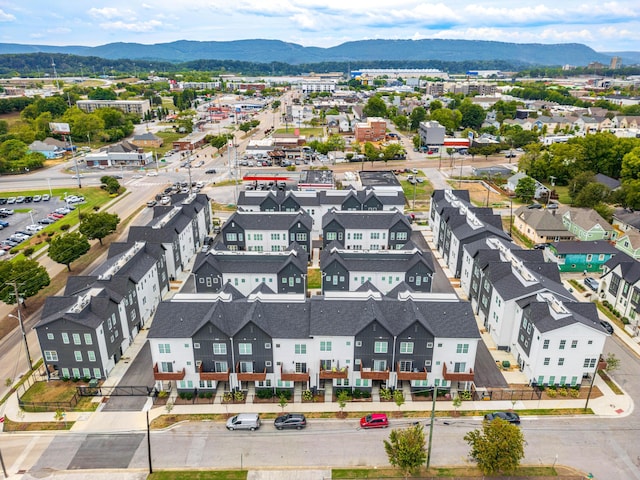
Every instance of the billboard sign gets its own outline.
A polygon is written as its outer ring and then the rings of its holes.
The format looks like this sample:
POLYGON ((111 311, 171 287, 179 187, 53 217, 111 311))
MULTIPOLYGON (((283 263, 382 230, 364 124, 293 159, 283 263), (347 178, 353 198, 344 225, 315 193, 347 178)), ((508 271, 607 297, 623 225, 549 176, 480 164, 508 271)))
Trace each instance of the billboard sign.
POLYGON ((70 135, 70 127, 68 123, 63 123, 49 122, 49 127, 51 131, 51 133, 56 134, 66 135, 70 135))

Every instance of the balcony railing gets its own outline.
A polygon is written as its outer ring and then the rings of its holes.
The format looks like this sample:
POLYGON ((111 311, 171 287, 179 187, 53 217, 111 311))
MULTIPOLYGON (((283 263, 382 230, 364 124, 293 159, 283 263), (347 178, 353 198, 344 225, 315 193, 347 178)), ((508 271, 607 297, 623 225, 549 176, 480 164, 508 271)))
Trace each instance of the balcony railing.
POLYGON ((414 369, 411 371, 400 371, 400 365, 398 362, 397 367, 397 376, 398 380, 405 380, 409 381, 414 380, 426 380, 428 373, 425 367, 423 370, 414 369))
POLYGON ((387 369, 382 371, 378 371, 367 368, 361 368, 360 372, 360 376, 362 379, 379 380, 388 380, 390 371, 391 370, 387 369))
POLYGON ((228 382, 229 378, 230 370, 228 369, 224 372, 207 372, 203 371, 203 367, 201 363, 198 370, 200 380, 219 381, 223 381, 228 382))
POLYGON ((185 371, 184 367, 181 371, 175 372, 160 372, 157 363, 153 366, 154 380, 168 381, 175 380, 180 380, 184 379, 185 375, 185 371))
POLYGON ((285 381, 302 382, 309 382, 310 375, 309 372, 288 372, 284 370, 281 365, 281 380, 285 381))
POLYGON ((344 379, 348 378, 348 367, 335 368, 327 369, 320 367, 319 378, 322 379, 344 379))
POLYGON ((237 377, 239 381, 264 381, 266 378, 266 374, 267 372, 265 367, 263 372, 240 372, 239 364, 240 363, 236 364, 237 377))
POLYGON ((457 382, 463 381, 468 382, 474 380, 474 374, 473 369, 469 368, 464 372, 447 372, 447 364, 443 362, 443 369, 442 371, 444 379, 448 381, 459 381, 457 382))

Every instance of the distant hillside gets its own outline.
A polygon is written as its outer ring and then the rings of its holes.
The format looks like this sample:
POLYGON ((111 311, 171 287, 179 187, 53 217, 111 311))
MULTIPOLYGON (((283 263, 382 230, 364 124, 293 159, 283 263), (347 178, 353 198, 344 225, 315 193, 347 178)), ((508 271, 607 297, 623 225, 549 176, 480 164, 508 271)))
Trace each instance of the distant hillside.
MULTIPOLYGON (((180 62, 210 59, 268 63, 281 62, 292 64, 330 62, 349 62, 386 60, 397 61, 440 60, 448 61, 501 60, 532 65, 560 65, 569 64, 582 66, 594 61, 608 63, 612 55, 597 52, 582 44, 521 44, 498 42, 457 40, 366 40, 345 43, 331 48, 308 47, 276 40, 256 40, 220 42, 180 41, 168 43, 147 45, 134 43, 113 43, 95 47, 30 45, 0 43, 0 54, 49 53, 59 53, 115 59, 180 62)), ((640 56, 639 52, 626 52, 623 57, 640 56)))

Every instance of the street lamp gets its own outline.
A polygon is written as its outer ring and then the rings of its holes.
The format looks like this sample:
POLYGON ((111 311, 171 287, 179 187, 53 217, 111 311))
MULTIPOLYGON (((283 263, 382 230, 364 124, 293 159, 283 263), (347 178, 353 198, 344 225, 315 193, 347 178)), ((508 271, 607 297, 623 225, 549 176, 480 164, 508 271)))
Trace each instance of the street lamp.
POLYGON ((16 316, 12 314, 8 314, 9 317, 14 318, 18 320, 25 347, 25 352, 27 359, 28 365, 30 370, 34 369, 33 368, 32 360, 31 359, 27 339, 26 334, 22 318, 19 303, 18 304, 17 313, 19 314, 16 316))

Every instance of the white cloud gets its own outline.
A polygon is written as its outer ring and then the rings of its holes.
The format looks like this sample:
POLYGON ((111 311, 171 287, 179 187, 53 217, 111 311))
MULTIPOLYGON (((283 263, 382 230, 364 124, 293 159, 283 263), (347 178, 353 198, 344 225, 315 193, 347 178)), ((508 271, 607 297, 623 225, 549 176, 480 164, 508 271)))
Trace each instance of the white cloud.
POLYGON ((291 16, 290 20, 301 28, 307 30, 313 30, 317 29, 317 24, 316 19, 307 14, 299 13, 291 16))
POLYGON ((132 10, 106 7, 104 8, 92 8, 88 10, 88 14, 93 17, 99 19, 104 19, 125 18, 135 16, 135 14, 132 10))
POLYGON ((0 9, 0 22, 11 22, 16 20, 16 17, 13 15, 5 12, 4 10, 0 9))
POLYGON ((100 25, 103 29, 111 31, 114 30, 118 30, 132 32, 150 32, 155 30, 162 26, 162 23, 156 20, 149 20, 151 21, 136 22, 132 22, 128 23, 123 21, 107 22, 101 23, 100 25))

